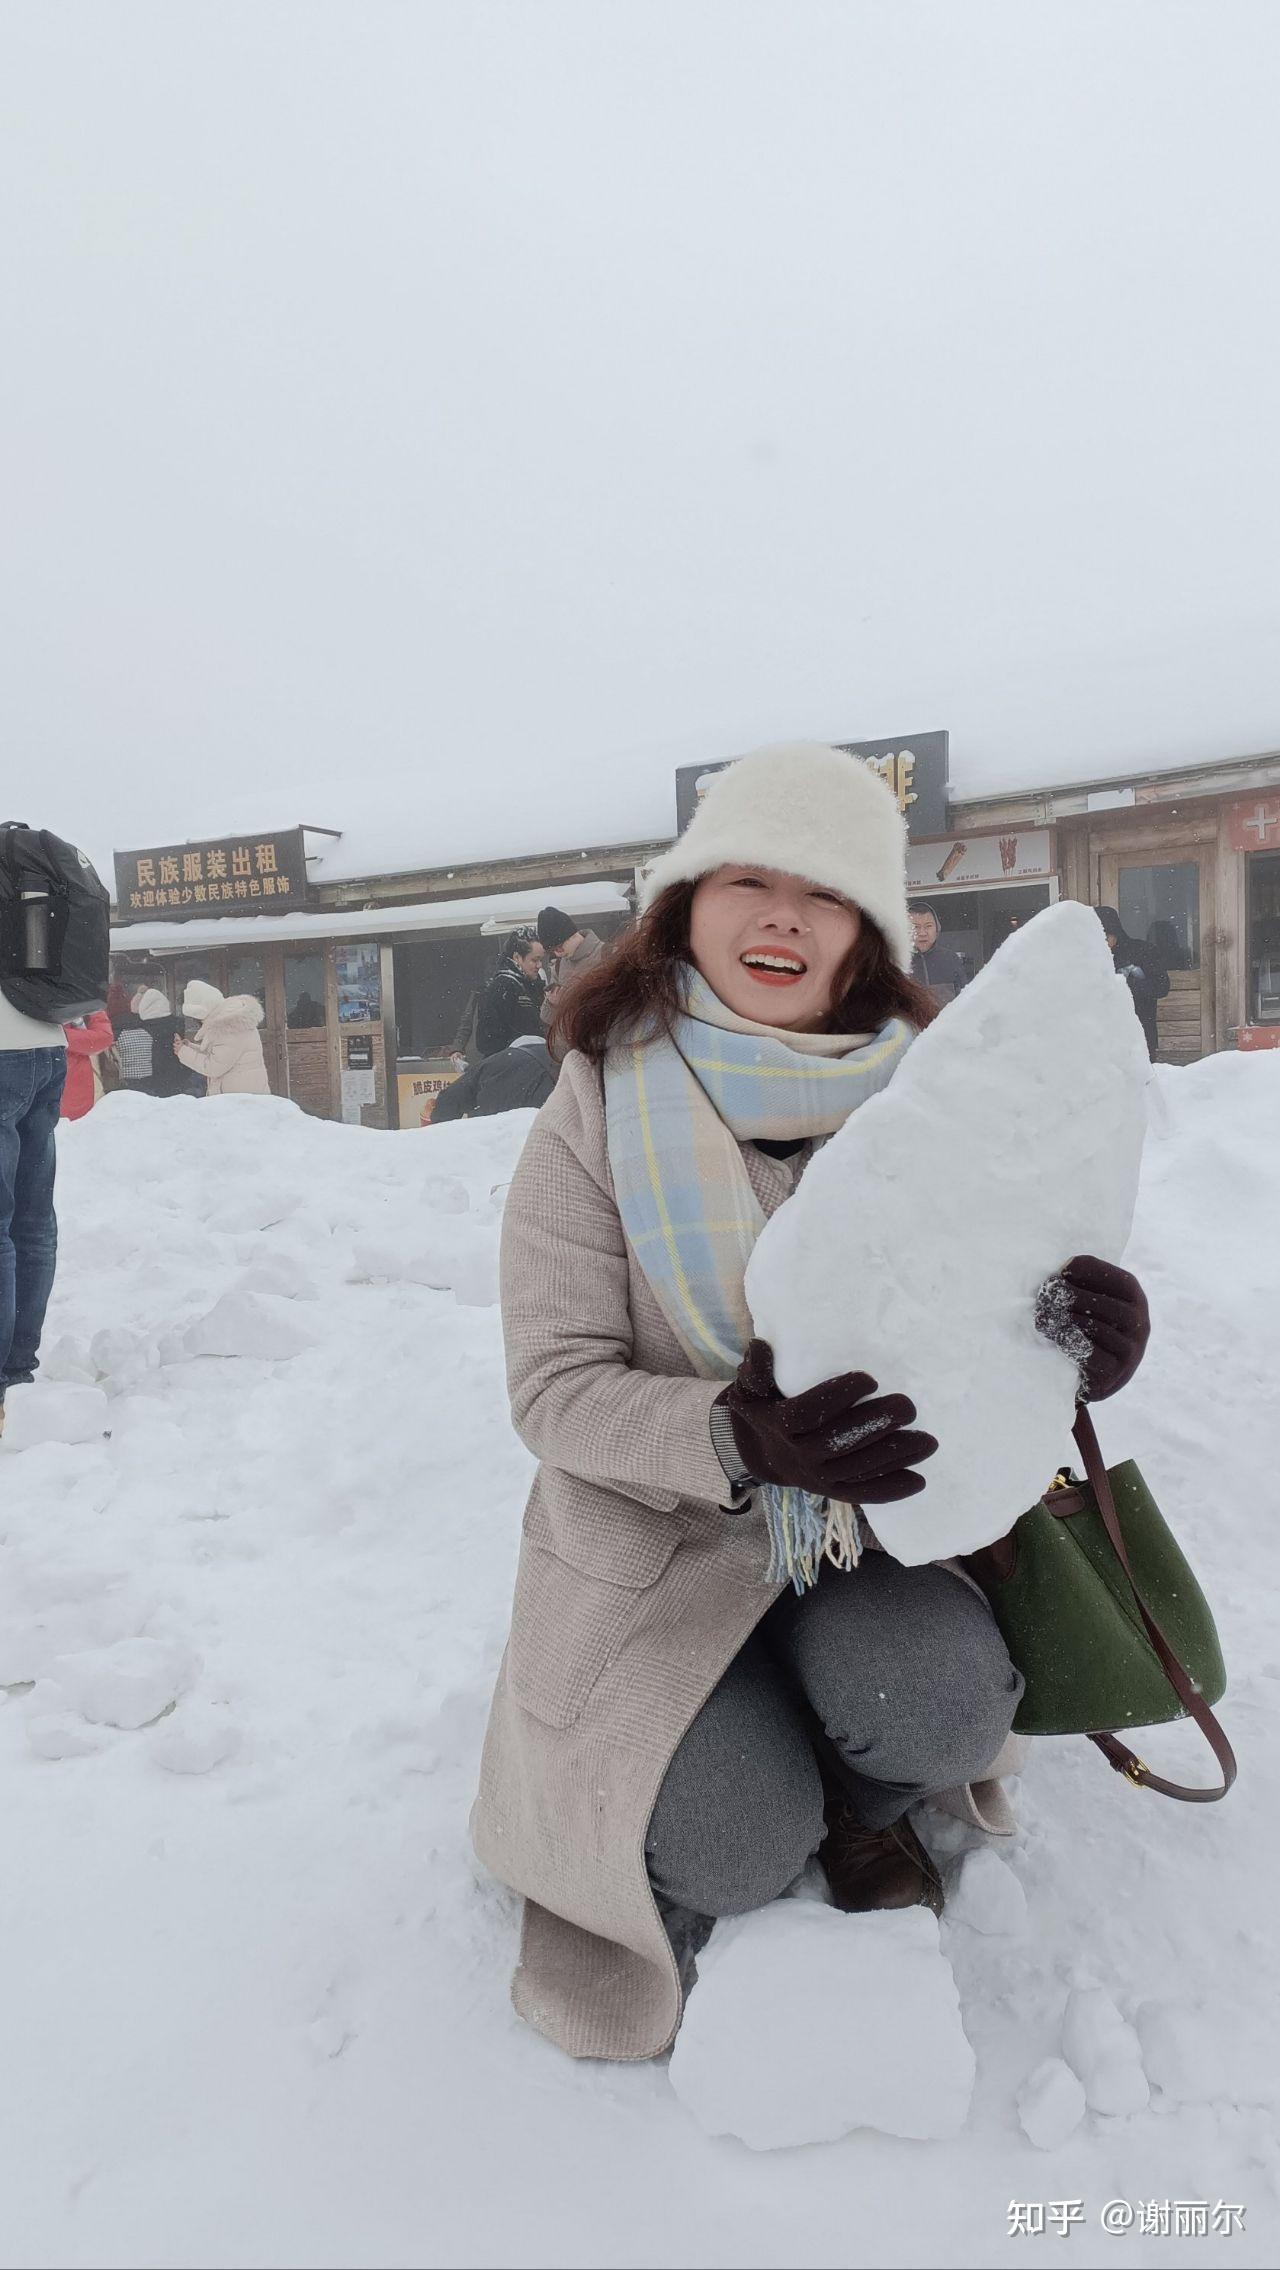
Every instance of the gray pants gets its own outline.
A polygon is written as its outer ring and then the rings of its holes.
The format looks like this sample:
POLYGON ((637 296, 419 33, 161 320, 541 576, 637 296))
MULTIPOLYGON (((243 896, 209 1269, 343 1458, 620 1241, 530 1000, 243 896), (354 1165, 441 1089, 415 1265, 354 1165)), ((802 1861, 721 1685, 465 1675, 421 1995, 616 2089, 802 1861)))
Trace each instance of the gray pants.
POLYGON ((789 1591, 771 1608, 711 1694, 674 1753, 650 1822, 646 1851, 650 1878, 661 1904, 713 1917, 745 1913, 778 1897, 816 1852, 824 1831, 824 1782, 840 1791, 866 1826, 886 1826, 927 1794, 982 1778, 1008 1733, 1023 1686, 985 1602, 954 1574, 931 1565, 908 1568, 873 1550, 853 1573, 827 1572, 802 1598, 789 1591))

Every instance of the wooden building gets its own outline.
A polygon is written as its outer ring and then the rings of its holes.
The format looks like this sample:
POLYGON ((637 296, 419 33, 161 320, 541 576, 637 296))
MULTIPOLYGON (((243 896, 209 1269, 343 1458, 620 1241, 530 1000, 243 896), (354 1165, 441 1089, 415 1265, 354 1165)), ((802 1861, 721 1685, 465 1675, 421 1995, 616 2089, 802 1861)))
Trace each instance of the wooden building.
POLYGON ((633 847, 323 883, 323 830, 299 829, 283 837, 255 836, 117 855, 117 922, 112 934, 113 977, 126 985, 157 984, 179 1008, 187 981, 202 978, 227 995, 250 994, 262 1004, 264 1052, 272 1091, 317 1116, 382 1128, 421 1125, 439 1089, 457 1074, 453 1056, 468 1005, 496 968, 504 938, 551 902, 606 936, 631 919, 635 867, 633 847), (274 861, 268 914, 256 870, 260 858, 274 861), (276 893, 288 859, 292 879, 283 911, 276 893))
MULTIPOLYGON (((384 1128, 421 1125, 438 1090, 457 1072, 451 1056, 470 1000, 494 969, 503 938, 551 901, 607 936, 630 920, 638 877, 669 839, 606 845, 513 859, 325 880, 328 831, 300 829, 281 837, 239 838, 118 857, 115 975, 161 986, 178 1006, 188 977, 204 977, 226 993, 253 993, 264 1006, 264 1044, 272 1090, 319 1116, 384 1128)), ((1018 924, 1061 897, 1117 906, 1126 930, 1165 955, 1171 989, 1159 1009, 1160 1058, 1186 1064, 1218 1049, 1280 1046, 1280 752, 1255 757, 979 798, 945 797, 928 812, 936 833, 911 832, 908 889, 929 947, 929 980, 965 982, 1018 924)), ((898 768, 901 801, 911 801, 910 771, 898 768)))
POLYGON ((1060 895, 1085 903, 1116 906, 1127 932, 1165 954, 1171 988, 1158 1010, 1161 1060, 1186 1063, 1222 1049, 1280 1046, 1280 751, 1097 782, 1077 782, 953 805, 953 826, 972 834, 1039 828, 1051 830, 1060 895))

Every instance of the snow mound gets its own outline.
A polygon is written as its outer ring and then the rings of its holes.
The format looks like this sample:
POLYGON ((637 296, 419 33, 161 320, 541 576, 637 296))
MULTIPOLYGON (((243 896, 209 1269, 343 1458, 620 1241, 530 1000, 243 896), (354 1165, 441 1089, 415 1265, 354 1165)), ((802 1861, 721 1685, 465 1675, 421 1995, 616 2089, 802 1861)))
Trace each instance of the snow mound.
POLYGON ((188 1354, 230 1358, 249 1358, 272 1361, 291 1359, 319 1343, 320 1332, 298 1315, 292 1301, 269 1293, 241 1290, 225 1293, 208 1315, 188 1329, 184 1342, 188 1354))
POLYGON ((1059 2057, 1049 2057, 1031 2073, 1018 2094, 1017 2103, 1019 2122, 1030 2141, 1040 2149, 1048 2151, 1056 2149, 1074 2133, 1085 2115, 1086 2101, 1084 2089, 1076 2073, 1059 2057))
MULTIPOLYGON (((1224 1713, 1249 1765, 1227 1804, 1194 1808, 1138 1798, 1080 1741, 1038 1742, 1022 1783, 1017 1867, 1030 1927, 1016 1938, 941 1927, 979 2073, 967 2125, 953 2140, 914 2145, 864 2130, 828 2150, 758 2154, 702 2132, 656 2065, 574 2064, 511 2015, 521 1907, 474 1862, 466 1837, 493 1679, 505 1644, 531 1457, 510 1429, 499 1316, 408 1282, 352 1282, 352 1247, 365 1237, 417 1246, 451 1224, 426 1197, 430 1177, 457 1177, 478 1220, 511 1179, 531 1114, 394 1134, 328 1124, 262 1097, 167 1102, 121 1094, 58 1132, 61 1254, 46 1346, 85 1368, 98 1330, 134 1330, 163 1361, 110 1403, 111 1436, 86 1448, 50 1445, 0 1469, 0 1684, 40 1685, 0 1699, 0 1930, 8 2069, 1 2257, 15 2263, 634 2263, 990 2263, 1001 2256, 1007 2201, 1047 2190, 1085 2196, 1093 2226, 1054 2257, 1102 2263, 1099 2203, 1201 2194, 1249 2201, 1248 2234, 1217 2241, 1221 2264, 1280 2261, 1273 2167, 1280 2101, 1272 2012, 1280 2003, 1280 1944, 1264 1896, 1280 1846, 1274 1558, 1275 1219, 1280 1219, 1280 1050, 1161 1068, 1130 1250, 1153 1307, 1152 1352, 1131 1386, 1095 1415, 1108 1458, 1137 1457, 1208 1590, 1231 1672, 1224 1713), (1137 2025, 1154 2101, 1122 2124, 1091 2115, 1053 2161, 1038 2161, 1013 2108, 1030 2072, 1060 2046, 1065 1995, 1083 1957, 1137 2025), (293 1364, 187 1361, 181 1335, 266 1254, 289 1251, 316 1276, 321 1346, 293 1364), (140 1735, 88 1724, 49 1672, 55 1658, 163 1629, 199 1645, 200 1685, 140 1735), (1151 2049, 1146 2008, 1175 1994, 1229 2062, 1229 2084, 1194 2102, 1151 2049), (204 1697, 244 1734, 237 1756, 203 1773, 160 1768, 155 1748, 204 1697), (288 1220, 243 1238, 205 1229, 206 1194, 263 1180, 306 1193, 288 1220), (569 2170, 566 2181, 496 2182, 509 2169, 569 2170)), ((1189 1780, 1202 1768, 1195 1730, 1172 1724, 1142 1738, 1151 1763, 1189 1780)), ((974 1833, 936 1814, 927 1841, 952 1864, 974 1833)), ((1172 2270, 1188 2241, 1144 2242, 1172 2270)))
POLYGON ((1062 2054, 1082 2083, 1088 2105, 1095 2111, 1113 2115, 1141 2111, 1149 2102, 1149 2089, 1143 2066, 1139 2037, 1123 2018, 1111 1996, 1103 1988, 1076 1988, 1070 1995, 1063 2021, 1062 2054))
POLYGON ((1129 1235, 1138 1186, 1150 1069, 1128 988, 1116 975, 1095 914, 1070 903, 1046 910, 1014 936, 911 1048, 887 1089, 864 1104, 814 1159, 798 1189, 763 1230, 747 1270, 746 1289, 755 1328, 774 1347, 779 1385, 790 1394, 843 1371, 865 1370, 887 1391, 908 1393, 940 1447, 924 1468, 925 1492, 874 1512, 875 1534, 903 1563, 916 1564, 977 1548, 1000 1536, 1040 1494, 1069 1450, 1077 1373, 1069 1358, 1035 1332, 1033 1303, 1040 1284, 1081 1251, 1119 1261, 1129 1235))
POLYGON ((853 1917, 814 1902, 786 1900, 717 1927, 703 1954, 669 2068, 675 2093, 707 2134, 735 2136, 757 2151, 835 2140, 859 2127, 916 2139, 953 2137, 966 2122, 975 2074, 975 2056, 962 2027, 955 1979, 940 1950, 937 1920, 923 1908, 853 1917))
POLYGON ((197 1667, 187 1650, 174 1642, 143 1636, 116 1641, 109 1647, 56 1657, 52 1666, 53 1678, 63 1687, 73 1707, 89 1722, 133 1730, 155 1721, 191 1683, 197 1667))
POLYGON ((4 1435, 0 1438, 0 1451, 15 1453, 50 1444, 81 1445, 101 1440, 110 1425, 108 1397, 97 1386, 39 1381, 9 1388, 6 1398, 4 1435))

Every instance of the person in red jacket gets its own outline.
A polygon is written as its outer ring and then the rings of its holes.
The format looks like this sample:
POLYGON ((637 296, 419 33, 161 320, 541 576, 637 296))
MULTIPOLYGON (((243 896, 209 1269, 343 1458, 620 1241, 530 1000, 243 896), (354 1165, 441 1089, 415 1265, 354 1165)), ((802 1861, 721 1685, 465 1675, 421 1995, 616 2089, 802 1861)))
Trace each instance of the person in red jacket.
POLYGON ((101 1009, 82 1022, 64 1026, 68 1054, 66 1079, 62 1099, 60 1117, 73 1120, 86 1116, 95 1101, 94 1072, 91 1059, 109 1049, 114 1043, 115 1035, 110 1019, 101 1009))

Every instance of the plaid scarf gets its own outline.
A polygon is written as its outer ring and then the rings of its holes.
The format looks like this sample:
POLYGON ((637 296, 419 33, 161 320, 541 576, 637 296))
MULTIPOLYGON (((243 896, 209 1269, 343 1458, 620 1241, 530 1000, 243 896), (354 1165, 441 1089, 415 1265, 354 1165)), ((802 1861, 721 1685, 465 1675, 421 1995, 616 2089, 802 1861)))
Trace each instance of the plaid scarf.
MULTIPOLYGON (((744 1271, 766 1217, 749 1181, 740 1145, 751 1140, 809 1139, 834 1133, 857 1106, 886 1086, 914 1035, 904 1020, 890 1019, 875 1036, 790 1033, 734 1015, 691 968, 684 973, 682 1010, 671 1035, 611 1050, 604 1072, 608 1151, 623 1228, 663 1313, 701 1377, 732 1379, 753 1331, 744 1291, 744 1271)), ((815 1582, 823 1553, 846 1567, 858 1558, 857 1519, 802 1491, 771 1486, 762 1491, 771 1536, 771 1579, 790 1577, 798 1591, 815 1582)))

